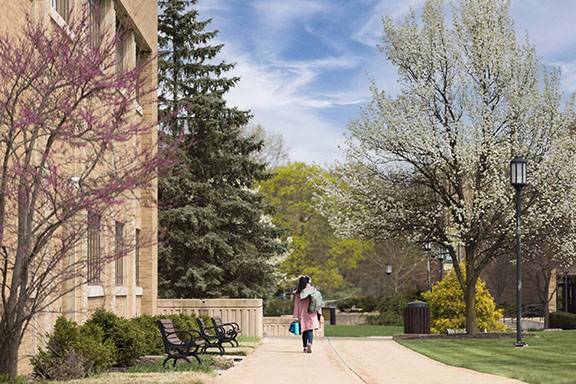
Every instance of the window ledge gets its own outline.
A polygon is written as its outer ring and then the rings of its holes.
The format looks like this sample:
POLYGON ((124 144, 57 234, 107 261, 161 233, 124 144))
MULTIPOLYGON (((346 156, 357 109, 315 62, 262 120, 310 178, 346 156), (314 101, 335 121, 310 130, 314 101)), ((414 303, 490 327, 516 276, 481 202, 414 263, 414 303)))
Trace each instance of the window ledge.
POLYGON ((100 285, 88 285, 88 292, 87 294, 88 298, 93 297, 101 297, 105 296, 104 289, 104 287, 100 285))
POLYGON ((128 294, 128 288, 125 286, 115 286, 114 289, 114 295, 117 296, 127 296, 128 294))
POLYGON ((137 287, 136 286, 135 291, 136 296, 143 296, 143 288, 141 287, 137 287))
POLYGON ((56 24, 62 28, 66 28, 68 26, 66 22, 56 10, 52 7, 50 7, 50 9, 49 13, 51 17, 56 23, 56 24))
POLYGON ((49 14, 52 19, 59 27, 63 29, 70 38, 70 39, 75 40, 76 38, 74 33, 73 32, 70 28, 68 24, 56 10, 52 7, 50 7, 50 9, 49 14))
POLYGON ((135 103, 135 109, 137 113, 142 117, 144 112, 142 107, 137 101, 133 102, 135 103))

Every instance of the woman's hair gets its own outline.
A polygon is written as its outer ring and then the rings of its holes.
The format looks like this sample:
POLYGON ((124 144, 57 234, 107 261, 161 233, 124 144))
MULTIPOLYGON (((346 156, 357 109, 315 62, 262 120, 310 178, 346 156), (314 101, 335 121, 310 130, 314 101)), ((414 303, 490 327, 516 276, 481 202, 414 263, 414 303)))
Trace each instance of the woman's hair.
POLYGON ((296 292, 299 293, 305 288, 310 281, 310 277, 305 275, 304 275, 299 278, 298 286, 296 292))

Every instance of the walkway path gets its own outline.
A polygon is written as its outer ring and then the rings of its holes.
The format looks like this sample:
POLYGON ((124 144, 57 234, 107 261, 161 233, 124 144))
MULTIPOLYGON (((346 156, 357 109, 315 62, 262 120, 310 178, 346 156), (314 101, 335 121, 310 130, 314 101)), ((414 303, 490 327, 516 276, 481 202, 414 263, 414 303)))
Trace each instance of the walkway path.
POLYGON ((315 384, 375 384, 380 383, 403 384, 518 384, 522 382, 502 377, 475 372, 470 370, 448 366, 428 358, 401 346, 389 338, 316 338, 312 354, 303 354, 300 345, 300 338, 294 337, 264 338, 262 346, 236 366, 224 372, 222 376, 215 379, 214 384, 292 384, 296 383, 315 384))

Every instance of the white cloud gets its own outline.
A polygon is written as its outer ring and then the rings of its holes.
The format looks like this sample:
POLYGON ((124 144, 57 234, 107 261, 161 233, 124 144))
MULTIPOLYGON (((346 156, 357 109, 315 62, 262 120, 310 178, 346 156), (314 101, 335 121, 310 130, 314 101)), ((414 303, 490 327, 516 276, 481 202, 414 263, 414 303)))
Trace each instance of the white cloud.
POLYGON ((296 20, 309 19, 315 17, 318 13, 322 13, 331 7, 330 3, 326 1, 312 0, 293 0, 289 1, 281 0, 261 0, 253 1, 250 5, 258 12, 260 19, 258 25, 264 26, 267 31, 281 31, 290 26, 296 20))
POLYGON ((553 64, 557 67, 560 67, 562 77, 561 78, 561 87, 563 92, 568 93, 576 93, 576 62, 571 63, 557 63, 553 64))
POLYGON ((313 90, 311 86, 321 71, 336 67, 348 67, 355 64, 353 60, 345 58, 327 58, 319 60, 290 62, 286 61, 276 61, 271 64, 258 64, 247 54, 233 55, 234 43, 226 43, 224 57, 233 57, 237 64, 231 75, 241 76, 241 82, 226 95, 229 105, 237 106, 241 109, 250 109, 254 116, 253 123, 260 124, 267 130, 282 134, 291 149, 290 160, 321 164, 330 163, 341 156, 337 147, 343 143, 341 133, 344 129, 345 121, 338 127, 321 117, 323 110, 339 105, 347 105, 362 102, 367 98, 358 95, 344 92, 322 94, 313 90))
POLYGON ((543 56, 545 61, 549 58, 553 59, 558 56, 562 56, 566 54, 569 49, 572 53, 576 48, 576 35, 574 26, 576 21, 576 2, 572 0, 558 0, 552 1, 530 0, 513 0, 511 6, 511 14, 515 22, 515 28, 519 37, 519 41, 523 41, 525 35, 524 32, 528 30, 530 43, 535 44, 538 54, 543 56))
POLYGON ((392 17, 394 20, 406 16, 409 12, 410 8, 417 10, 424 4, 425 0, 413 0, 409 1, 403 0, 379 0, 373 7, 370 12, 370 16, 361 29, 354 35, 354 39, 363 44, 370 46, 375 46, 381 43, 383 32, 381 24, 382 17, 392 17))

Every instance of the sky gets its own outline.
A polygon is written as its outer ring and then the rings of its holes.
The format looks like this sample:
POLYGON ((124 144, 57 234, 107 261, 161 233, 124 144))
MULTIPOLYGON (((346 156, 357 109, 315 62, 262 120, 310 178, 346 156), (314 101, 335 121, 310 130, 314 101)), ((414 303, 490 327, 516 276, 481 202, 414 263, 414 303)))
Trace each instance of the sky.
MULTIPOLYGON (((383 33, 381 22, 382 17, 391 17, 397 20, 403 19, 411 7, 417 12, 422 9, 425 0, 198 0, 196 5, 200 20, 212 19, 206 30, 219 30, 219 35, 211 42, 224 44, 219 59, 236 64, 236 68, 227 75, 242 77, 239 83, 226 97, 229 105, 252 111, 252 124, 261 124, 267 131, 281 134, 288 145, 290 160, 325 166, 344 160, 345 136, 348 122, 360 116, 360 109, 370 101, 370 78, 374 79, 376 86, 390 94, 395 94, 399 88, 396 71, 377 46, 382 40, 383 33)), ((562 90, 567 93, 576 92, 576 0, 512 0, 510 9, 520 43, 527 30, 530 43, 535 44, 541 65, 560 67, 562 72, 562 90)))

